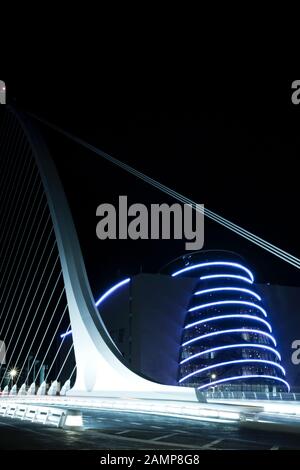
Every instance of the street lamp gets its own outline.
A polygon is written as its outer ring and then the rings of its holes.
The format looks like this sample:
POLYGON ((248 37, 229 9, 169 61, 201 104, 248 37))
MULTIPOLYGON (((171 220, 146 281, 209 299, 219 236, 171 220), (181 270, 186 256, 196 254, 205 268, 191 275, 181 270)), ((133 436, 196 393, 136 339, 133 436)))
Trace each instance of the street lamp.
MULTIPOLYGON (((217 377, 218 376, 214 373, 212 373, 210 377, 210 382, 215 380, 217 377)), ((215 388, 216 387, 212 386, 212 392, 214 393, 215 388)))
POLYGON ((13 368, 9 371, 9 375, 11 379, 12 383, 12 385, 14 384, 14 380, 18 373, 17 369, 13 368))

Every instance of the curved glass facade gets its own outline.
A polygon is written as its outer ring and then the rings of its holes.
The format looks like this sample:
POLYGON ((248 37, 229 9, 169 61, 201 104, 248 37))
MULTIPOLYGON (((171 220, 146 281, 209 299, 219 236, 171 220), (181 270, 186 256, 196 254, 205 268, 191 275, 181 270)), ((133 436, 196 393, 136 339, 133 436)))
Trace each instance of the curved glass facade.
POLYGON ((180 258, 168 266, 168 271, 174 276, 185 276, 197 278, 193 294, 188 305, 183 330, 179 361, 178 381, 179 385, 205 390, 213 387, 218 390, 243 391, 276 391, 286 391, 290 389, 285 377, 285 371, 281 364, 281 358, 266 309, 261 298, 254 288, 254 275, 241 259, 231 252, 200 252, 180 258))

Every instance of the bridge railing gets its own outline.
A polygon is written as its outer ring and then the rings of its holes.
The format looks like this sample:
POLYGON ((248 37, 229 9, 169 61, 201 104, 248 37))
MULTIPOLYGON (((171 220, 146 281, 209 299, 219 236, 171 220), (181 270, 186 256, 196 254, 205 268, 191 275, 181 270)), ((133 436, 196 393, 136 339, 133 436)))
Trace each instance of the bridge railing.
POLYGON ((9 401, 5 400, 0 406, 0 415, 4 416, 8 416, 12 418, 18 418, 23 420, 27 420, 33 422, 37 422, 43 424, 53 425, 57 427, 62 427, 64 423, 66 415, 66 410, 61 408, 48 407, 44 407, 39 405, 25 404, 16 403, 9 401))
POLYGON ((280 392, 272 393, 274 392, 267 393, 269 392, 236 391, 232 392, 228 391, 213 391, 204 393, 197 392, 197 396, 200 401, 212 399, 226 399, 249 400, 259 400, 296 401, 300 401, 300 393, 288 393, 280 392))

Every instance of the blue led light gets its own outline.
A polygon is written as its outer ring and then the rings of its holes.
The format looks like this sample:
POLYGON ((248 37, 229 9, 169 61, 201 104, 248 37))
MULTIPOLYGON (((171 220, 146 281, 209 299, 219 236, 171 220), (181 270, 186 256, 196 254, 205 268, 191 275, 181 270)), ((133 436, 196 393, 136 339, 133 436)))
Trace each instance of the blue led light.
POLYGON ((253 283, 254 279, 253 275, 250 270, 242 265, 237 263, 220 261, 221 262, 216 261, 218 262, 212 262, 202 263, 190 266, 182 269, 172 274, 173 277, 183 273, 186 272, 196 269, 204 267, 217 266, 227 266, 236 267, 244 271, 248 274, 251 281, 252 281, 253 283))
MULTIPOLYGON (((128 283, 130 280, 130 278, 127 278, 123 280, 117 283, 117 284, 113 286, 102 295, 95 304, 97 307, 108 297, 119 288, 124 285, 128 283)), ((71 330, 59 336, 62 338, 72 333, 72 331, 71 330)))
POLYGON ((265 310, 261 307, 254 303, 246 301, 242 301, 238 300, 239 301, 233 300, 225 300, 223 301, 213 302, 205 304, 204 304, 190 308, 188 311, 191 312, 201 309, 208 308, 219 305, 234 305, 232 304, 239 305, 246 305, 259 310, 263 313, 266 318, 267 314, 265 310))
POLYGON ((260 301, 261 301, 261 297, 256 293, 248 289, 235 287, 219 287, 215 288, 207 289, 195 292, 194 296, 195 295, 201 295, 209 293, 227 291, 235 291, 250 294, 250 295, 255 297, 260 301))
POLYGON ((244 318, 251 319, 264 323, 268 328, 270 332, 272 332, 272 328, 270 324, 268 322, 261 318, 256 316, 245 314, 230 314, 228 315, 221 315, 212 317, 194 322, 185 326, 185 329, 188 329, 194 326, 212 321, 214 321, 231 318, 244 318))
POLYGON ((183 364, 192 360, 200 356, 208 354, 214 352, 230 349, 239 348, 243 349, 246 348, 257 348, 270 351, 276 355, 281 362, 281 356, 279 352, 273 348, 269 346, 257 344, 255 343, 244 343, 240 344, 232 344, 224 346, 221 346, 205 350, 196 354, 190 356, 184 359, 179 364, 183 364))
POLYGON ((105 292, 98 300, 95 304, 97 307, 109 296, 115 291, 122 286, 126 284, 130 281, 130 278, 126 278, 115 285, 105 292))
POLYGON ((68 331, 60 335, 61 338, 63 338, 71 334, 72 334, 72 330, 68 331))
POLYGON ((274 380, 279 381, 283 383, 287 386, 288 390, 289 391, 290 391, 290 387, 287 381, 284 380, 278 377, 265 375, 240 375, 242 376, 233 377, 219 380, 197 387, 199 390, 202 389, 212 387, 219 384, 223 383, 237 380, 241 380, 255 378, 265 378, 274 380))
POLYGON ((225 366, 228 365, 232 365, 242 363, 257 363, 268 364, 277 367, 282 371, 285 376, 286 374, 285 369, 279 364, 275 362, 266 360, 254 359, 243 359, 239 360, 228 361, 220 363, 219 363, 200 369, 197 370, 185 376, 179 380, 179 383, 181 383, 189 378, 193 376, 212 369, 225 366))
MULTIPOLYGON (((210 297, 200 298, 198 302, 194 300, 194 306, 190 306, 187 312, 195 312, 193 321, 189 322, 183 329, 190 332, 185 341, 181 346, 183 348, 196 342, 200 343, 192 347, 193 354, 180 361, 181 365, 194 360, 193 367, 199 369, 182 377, 183 373, 182 368, 179 383, 183 383, 192 376, 199 376, 207 371, 236 364, 241 364, 241 370, 247 374, 244 364, 262 364, 264 371, 266 365, 279 369, 285 376, 285 370, 279 362, 281 358, 280 354, 272 347, 267 345, 254 343, 254 341, 267 342, 263 337, 268 338, 276 349, 277 343, 272 334, 272 328, 269 322, 259 316, 267 317, 267 311, 259 304, 262 300, 259 294, 241 283, 253 284, 254 278, 250 270, 241 264, 227 261, 214 261, 216 262, 201 263, 188 266, 173 273, 172 277, 194 270, 209 267, 227 266, 238 268, 241 272, 228 273, 229 269, 214 269, 213 273, 199 276, 200 281, 213 281, 204 285, 194 292, 194 296, 208 295, 210 297), (240 358, 218 356, 219 361, 215 364, 211 361, 197 362, 197 358, 207 357, 209 353, 232 349, 241 350, 240 358), (252 343, 247 342, 220 346, 216 346, 218 335, 228 335, 228 342, 233 343, 234 333, 241 334, 240 341, 246 332, 250 335, 244 337, 252 343), (245 319, 245 327, 233 328, 235 319, 245 319), (211 325, 211 331, 205 334, 201 329, 197 330, 197 327, 204 324, 211 325), (231 321, 230 329, 224 329, 224 324, 210 323, 225 320, 231 321), (265 359, 264 355, 260 353, 260 349, 275 354, 265 359), (245 357, 241 352, 252 347, 253 355, 249 350, 249 355, 245 357), (212 338, 210 348, 204 340, 212 338), (210 294, 219 293, 219 300, 210 294), (259 324, 248 325, 251 319, 259 324), (191 339, 187 338, 195 335, 199 335, 191 339), (222 329, 216 332, 217 326, 222 329), (212 283, 215 279, 219 283, 212 283), (203 351, 203 346, 207 348, 203 351)), ((223 382, 222 377, 224 369, 221 369, 220 380, 202 385, 199 389, 213 386, 223 382)), ((275 376, 261 375, 251 375, 250 377, 270 378, 281 381, 289 388, 288 383, 275 376)), ((223 380, 226 382, 249 377, 244 375, 223 380)), ((186 355, 188 351, 182 348, 182 354, 186 355)), ((278 375, 275 368, 274 374, 278 375)))
POLYGON ((246 332, 259 334, 268 337, 274 344, 276 348, 277 344, 276 341, 273 336, 266 332, 265 332, 258 330, 246 328, 240 328, 238 329, 231 329, 218 331, 216 332, 208 333, 192 339, 182 344, 182 347, 192 343, 206 338, 223 334, 236 333, 248 333, 246 332))
POLYGON ((217 274, 213 275, 210 275, 202 276, 201 275, 200 280, 205 280, 217 278, 230 278, 244 281, 250 284, 253 284, 253 281, 243 276, 228 274, 217 274))

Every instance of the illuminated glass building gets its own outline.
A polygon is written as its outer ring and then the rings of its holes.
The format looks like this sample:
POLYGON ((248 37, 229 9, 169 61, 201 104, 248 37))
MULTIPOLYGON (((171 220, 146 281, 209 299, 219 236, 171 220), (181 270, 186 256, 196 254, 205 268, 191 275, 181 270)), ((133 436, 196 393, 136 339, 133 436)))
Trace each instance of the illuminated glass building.
MULTIPOLYGON (((132 369, 155 381, 166 384, 200 388, 200 390, 271 392, 289 391, 289 382, 296 391, 300 384, 299 366, 291 362, 292 349, 299 322, 294 314, 294 306, 300 302, 299 288, 293 288, 255 284, 254 276, 242 258, 235 254, 225 251, 202 251, 180 257, 166 266, 157 274, 138 274, 129 278, 117 279, 98 295, 96 305, 114 342, 132 369), (287 369, 287 380, 282 363, 287 369), (281 349, 277 348, 277 337, 281 349)), ((66 339, 68 346, 73 337, 70 333, 66 339)))
POLYGON ((277 349, 277 342, 273 335, 268 313, 265 309, 263 300, 253 287, 254 277, 241 258, 232 253, 211 251, 213 252, 201 252, 179 258, 169 265, 168 269, 173 277, 194 277, 196 281, 188 305, 184 323, 179 360, 178 383, 183 386, 195 387, 202 391, 216 386, 218 390, 243 391, 289 391, 289 386, 285 378, 285 371, 281 363, 281 357, 277 349))

